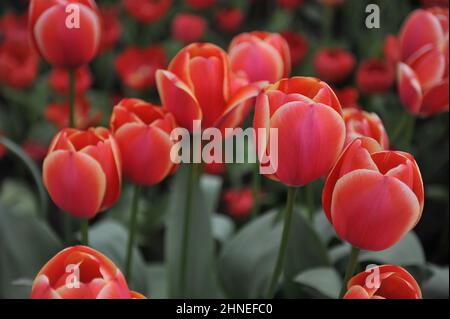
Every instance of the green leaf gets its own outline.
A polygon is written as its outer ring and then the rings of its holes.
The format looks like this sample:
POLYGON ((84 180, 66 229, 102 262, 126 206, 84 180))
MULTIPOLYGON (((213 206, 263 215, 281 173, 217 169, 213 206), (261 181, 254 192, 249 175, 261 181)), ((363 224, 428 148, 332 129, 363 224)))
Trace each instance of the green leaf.
POLYGON ((2 182, 0 190, 0 202, 15 212, 26 215, 38 216, 37 200, 34 195, 26 184, 13 179, 7 179, 2 182))
POLYGON ((168 298, 167 270, 163 264, 153 264, 148 266, 147 267, 148 289, 147 298, 154 299, 164 299, 168 298))
MULTIPOLYGON (((192 210, 188 246, 186 295, 192 298, 218 298, 222 296, 218 283, 214 257, 214 242, 212 234, 211 218, 218 200, 221 188, 221 178, 206 175, 200 178, 200 183, 193 187, 192 210)), ((167 270, 169 274, 169 297, 178 297, 182 296, 180 284, 181 268, 182 243, 184 230, 184 222, 185 206, 187 193, 188 167, 182 166, 178 171, 173 181, 170 198, 170 204, 167 220, 165 255, 167 259, 167 270)))
POLYGON ((58 238, 49 227, 35 216, 25 215, 15 213, 9 208, 0 204, 0 298, 29 298, 32 288, 28 285, 19 285, 16 283, 21 282, 34 280, 36 275, 45 263, 63 248, 58 238))
POLYGON ((232 236, 235 231, 235 226, 232 220, 227 216, 220 214, 215 214, 212 218, 212 227, 213 237, 217 240, 223 244, 224 243, 232 236))
POLYGON ((342 283, 342 280, 339 274, 334 268, 330 267, 320 267, 318 268, 310 269, 301 273, 294 278, 294 281, 299 284, 306 286, 315 290, 324 296, 331 298, 338 298, 342 283))
MULTIPOLYGON (((89 229, 89 245, 103 254, 113 261, 118 268, 124 271, 128 239, 128 231, 119 223, 110 219, 105 219, 89 229)), ((147 290, 147 273, 145 264, 139 250, 135 246, 133 249, 132 278, 128 283, 130 289, 131 289, 144 294, 147 290)))
POLYGON ((433 274, 431 278, 423 284, 422 289, 423 294, 424 298, 443 299, 448 299, 449 295, 449 267, 442 267, 435 265, 430 265, 430 268, 433 274))

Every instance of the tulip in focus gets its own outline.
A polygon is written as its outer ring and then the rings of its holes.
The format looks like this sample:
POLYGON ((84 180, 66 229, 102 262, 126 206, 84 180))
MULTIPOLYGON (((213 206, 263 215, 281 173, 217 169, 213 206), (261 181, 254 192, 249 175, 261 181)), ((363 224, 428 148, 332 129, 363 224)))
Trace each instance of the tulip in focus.
POLYGON ((124 277, 121 272, 111 260, 99 252, 91 248, 84 246, 73 246, 63 250, 46 263, 37 275, 33 283, 31 295, 31 299, 142 299, 146 297, 136 292, 130 291, 124 277))
POLYGON ((374 59, 369 59, 362 62, 357 72, 357 77, 356 81, 361 92, 369 94, 382 93, 388 91, 392 86, 395 80, 395 72, 393 66, 387 62, 382 60, 374 59))
POLYGON ((381 120, 377 114, 368 112, 353 108, 343 110, 343 115, 346 127, 346 140, 345 145, 350 144, 355 138, 362 137, 366 136, 372 138, 378 142, 382 148, 386 150, 389 149, 389 139, 383 124, 381 120))
POLYGON ((172 0, 124 0, 123 3, 125 10, 133 17, 138 21, 142 23, 149 24, 154 23, 160 19, 167 14, 172 5, 172 0))
POLYGON ((101 33, 101 25, 97 6, 93 0, 31 0, 29 7, 29 26, 31 38, 35 48, 45 60, 54 66, 67 69, 74 69, 90 62, 96 54, 100 43, 101 33))
MULTIPOLYGON (((65 69, 53 68, 50 74, 49 78, 49 82, 52 89, 57 92, 64 95, 69 95, 69 71, 65 69)), ((92 83, 92 76, 88 67, 86 65, 75 70, 75 94, 79 95, 85 93, 90 87, 92 83)))
POLYGON ((176 124, 173 115, 161 108, 137 99, 125 99, 115 106, 110 121, 110 126, 119 146, 123 160, 124 175, 135 184, 151 186, 160 182, 167 176, 175 171, 177 167, 171 160, 170 153, 172 147, 175 143, 170 138, 171 131, 176 128, 176 124))
POLYGON ((197 15, 186 13, 180 13, 175 16, 172 23, 172 34, 173 38, 187 44, 198 41, 202 39, 206 31, 207 27, 207 21, 202 17, 197 15))
POLYGON ((376 266, 358 274, 349 281, 347 286, 348 290, 343 299, 422 299, 422 295, 421 290, 418 284, 411 274, 402 267, 394 265, 383 265, 381 266, 376 266))
POLYGON ((106 128, 91 128, 85 131, 67 128, 60 131, 54 138, 49 148, 49 152, 43 163, 43 177, 44 183, 54 203, 60 208, 78 218, 92 218, 99 212, 112 206, 118 199, 121 193, 122 163, 119 149, 114 138, 106 128))
MULTIPOLYGON (((271 127, 278 129, 278 169, 275 174, 266 176, 290 186, 304 186, 328 174, 343 149, 345 138, 345 127, 340 104, 332 89, 324 82, 314 78, 300 77, 295 77, 288 79, 284 79, 267 88, 257 98, 255 114, 253 126, 257 133, 259 128, 265 128, 267 133, 271 127)), ((258 134, 256 142, 259 156, 266 154, 271 157, 268 147, 269 132, 265 139, 258 134)))
POLYGON ((396 151, 385 151, 375 140, 366 137, 355 139, 344 151, 328 177, 324 188, 322 198, 323 208, 328 219, 334 227, 339 237, 360 249, 376 251, 384 250, 394 245, 417 224, 421 217, 424 204, 424 189, 420 171, 413 157, 407 153, 396 151))
POLYGON ((338 83, 344 80, 349 76, 353 69, 355 65, 355 58, 351 52, 346 51, 342 49, 320 49, 316 54, 314 61, 314 68, 317 75, 324 81, 331 83, 338 83))
POLYGON ((285 39, 280 34, 264 32, 252 32, 250 33, 244 33, 237 36, 233 39, 228 50, 230 58, 231 67, 234 72, 242 71, 246 73, 250 82, 263 81, 275 82, 285 77, 289 76, 291 69, 291 61, 289 47, 285 39))

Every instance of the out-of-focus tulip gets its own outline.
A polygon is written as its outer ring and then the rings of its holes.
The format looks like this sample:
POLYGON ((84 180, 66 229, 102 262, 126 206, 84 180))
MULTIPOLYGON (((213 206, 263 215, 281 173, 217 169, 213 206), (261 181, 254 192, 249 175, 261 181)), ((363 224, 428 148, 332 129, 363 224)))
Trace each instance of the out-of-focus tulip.
POLYGON ((346 0, 318 0, 318 2, 322 4, 322 5, 334 7, 343 5, 345 1, 346 0))
POLYGON ((257 147, 259 155, 267 153, 271 158, 268 142, 270 133, 269 128, 278 129, 278 168, 275 174, 268 177, 291 186, 303 186, 328 174, 343 148, 345 139, 345 128, 340 103, 332 90, 326 83, 314 78, 300 77, 295 77, 288 79, 284 79, 269 87, 257 97, 254 123, 254 127, 257 132, 260 127, 266 129, 266 140, 257 136, 257 147))
POLYGON ((155 74, 157 69, 164 68, 167 64, 167 57, 164 48, 158 45, 154 45, 143 49, 136 47, 129 47, 117 57, 115 64, 116 70, 122 82, 129 88, 139 91, 154 87, 155 85, 155 74))
POLYGON ((412 114, 416 115, 427 116, 433 115, 441 112, 448 111, 449 105, 449 97, 448 93, 449 87, 449 28, 448 30, 449 19, 448 10, 437 8, 427 10, 419 9, 410 14, 403 26, 399 36, 400 53, 401 61, 398 67, 398 87, 401 100, 406 109, 412 114))
POLYGON ((327 82, 333 83, 337 83, 342 81, 346 79, 350 74, 354 68, 355 64, 355 59, 352 53, 344 50, 335 48, 337 49, 320 49, 316 54, 314 61, 314 68, 317 75, 323 80, 327 82))
POLYGON ((201 9, 205 9, 215 5, 216 1, 217 0, 185 0, 185 3, 190 6, 196 8, 201 9))
POLYGON ((328 177, 323 191, 322 202, 327 217, 334 227, 339 237, 356 247, 361 249, 377 251, 387 249, 396 243, 417 224, 422 214, 424 202, 424 190, 420 171, 413 157, 408 153, 393 151, 385 151, 375 140, 366 137, 355 139, 344 151, 328 177))
POLYGON ((240 8, 235 7, 231 7, 229 8, 225 8, 218 10, 215 16, 216 22, 220 30, 224 32, 232 33, 237 31, 241 25, 244 19, 244 16, 240 8))
POLYGON ((439 7, 448 8, 449 6, 449 0, 420 0, 422 7, 426 8, 439 7))
POLYGON ((357 72, 357 79, 356 79, 359 89, 363 92, 368 94, 381 93, 389 90, 392 86, 395 80, 395 73, 394 69, 392 65, 382 60, 376 59, 369 59, 362 62, 357 72))
POLYGON ((231 67, 234 72, 244 71, 247 75, 250 82, 263 81, 275 82, 285 77, 289 76, 291 69, 291 61, 289 47, 287 42, 279 33, 257 32, 243 33, 235 37, 232 41, 228 50, 230 58, 231 67))
POLYGON ((194 14, 184 13, 180 13, 175 16, 172 23, 172 37, 175 39, 187 44, 198 41, 202 39, 206 31, 207 27, 207 21, 202 17, 194 14))
POLYGON ((309 46, 308 42, 305 37, 298 33, 293 32, 289 31, 285 31, 281 33, 281 34, 288 44, 290 51, 292 65, 297 65, 301 63, 305 57, 308 51, 309 46))
POLYGON ((343 299, 422 299, 422 295, 421 290, 418 284, 411 274, 402 267, 394 265, 383 265, 381 266, 376 266, 358 274, 349 281, 347 286, 348 290, 343 299))
POLYGON ((162 18, 168 11, 172 5, 172 0, 124 0, 124 7, 127 12, 138 21, 142 23, 150 24, 155 22, 162 18))
POLYGON ((358 103, 359 97, 359 93, 357 89, 353 87, 348 86, 340 89, 335 89, 336 96, 337 96, 343 109, 350 108, 360 109, 360 107, 358 103))
POLYGON ((389 35, 385 37, 383 49, 384 57, 388 63, 395 67, 396 65, 400 60, 399 42, 397 37, 393 35, 389 35))
POLYGON ((225 163, 218 163, 212 162, 214 163, 205 163, 203 166, 203 171, 208 174, 213 175, 221 175, 226 172, 226 167, 225 163))
POLYGON ((389 139, 383 124, 381 120, 376 113, 369 113, 365 111, 353 108, 348 108, 343 110, 343 114, 346 127, 346 140, 345 145, 349 144, 356 138, 365 136, 370 137, 377 141, 385 150, 389 149, 389 139))
MULTIPOLYGON (((51 88, 57 92, 66 96, 69 92, 69 71, 66 69, 57 68, 53 68, 50 74, 49 81, 51 88)), ((85 93, 90 87, 92 83, 92 77, 89 68, 86 66, 78 68, 75 72, 75 92, 77 95, 85 93)))
POLYGON ((97 52, 99 46, 101 34, 101 25, 97 7, 94 0, 31 0, 29 8, 29 23, 31 39, 36 49, 46 61, 57 67, 69 69, 74 69, 90 62, 97 52), (73 18, 69 15, 72 14, 73 18))
POLYGON ((215 127, 223 128, 227 127, 232 128, 238 126, 245 118, 250 110, 251 105, 249 102, 259 93, 262 83, 247 86, 245 77, 231 73, 227 55, 221 48, 209 43, 194 43, 182 49, 171 62, 167 70, 158 70, 156 75, 159 94, 164 107, 175 116, 176 121, 180 126, 193 131, 193 120, 202 120, 202 128, 215 127))
POLYGON ((0 44, 0 84, 10 86, 16 88, 24 88, 30 86, 36 78, 39 64, 39 60, 36 54, 29 48, 25 49, 16 50, 17 46, 12 46, 7 42, 0 44))
POLYGON ((47 146, 35 141, 27 140, 22 146, 23 149, 28 156, 35 161, 39 163, 43 161, 43 160, 47 154, 48 147, 47 146))
MULTIPOLYGON (((98 125, 102 118, 102 112, 100 111, 92 112, 90 102, 83 96, 78 96, 75 101, 75 127, 79 129, 85 129, 89 127, 98 125)), ((45 114, 46 119, 60 129, 68 127, 69 123, 70 112, 70 108, 68 103, 53 103, 48 105, 46 109, 45 114)))
POLYGON ((249 216, 252 210, 254 203, 254 198, 252 190, 249 188, 242 189, 230 189, 225 191, 223 195, 223 200, 226 206, 227 212, 232 216, 236 218, 244 218, 249 216))
POLYGON ((145 298, 140 294, 129 290, 128 286, 122 273, 111 260, 99 252, 91 248, 84 246, 73 246, 63 250, 56 255, 46 263, 37 275, 33 283, 31 295, 31 299, 126 299, 145 298))
POLYGON ((288 9, 293 10, 297 8, 303 4, 304 2, 304 0, 277 0, 278 7, 279 6, 288 9))
POLYGON ((111 49, 115 46, 119 39, 122 32, 122 27, 118 15, 118 8, 114 7, 105 7, 100 9, 102 28, 100 44, 99 52, 103 52, 107 51, 111 49))
MULTIPOLYGON (((6 150, 3 144, 0 141, 0 158, 1 160, 4 155, 5 155, 6 151, 6 150)), ((2 133, 0 130, 0 138, 2 137, 2 133)))
POLYGON ((110 122, 110 126, 120 148, 123 160, 124 175, 135 184, 151 186, 160 182, 167 176, 175 171, 177 167, 171 160, 170 153, 172 147, 175 143, 170 138, 171 131, 177 127, 175 120, 172 114, 168 113, 162 108, 137 99, 125 99, 114 107, 110 122))
POLYGON ((99 212, 112 206, 118 199, 121 193, 122 163, 119 149, 115 140, 107 129, 99 127, 100 128, 91 128, 85 131, 67 128, 60 131, 54 138, 49 148, 49 152, 43 163, 43 177, 44 183, 54 203, 63 210, 78 218, 92 218, 99 212))
POLYGON ((25 14, 17 14, 13 12, 6 12, 0 19, 0 32, 3 42, 8 44, 12 51, 17 52, 17 54, 24 54, 29 52, 30 47, 28 39, 29 39, 28 28, 28 16, 25 14))

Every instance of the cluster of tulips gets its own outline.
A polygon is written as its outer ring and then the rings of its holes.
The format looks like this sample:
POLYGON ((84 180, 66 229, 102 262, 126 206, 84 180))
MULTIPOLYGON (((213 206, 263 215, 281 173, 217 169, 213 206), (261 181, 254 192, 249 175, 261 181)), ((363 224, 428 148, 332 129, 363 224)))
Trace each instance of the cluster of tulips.
MULTIPOLYGON (((380 284, 375 288, 367 284, 367 271, 354 276, 359 250, 381 251, 393 246, 418 224, 424 208, 424 189, 419 167, 411 154, 390 149, 388 136, 378 115, 353 108, 343 108, 333 88, 321 79, 297 76, 291 77, 291 53, 286 39, 277 33, 255 32, 240 34, 233 39, 227 52, 212 43, 192 43, 180 50, 167 67, 156 71, 155 79, 162 106, 133 98, 125 98, 115 106, 107 128, 99 127, 83 130, 75 128, 75 109, 76 71, 86 66, 95 56, 99 49, 102 28, 97 7, 93 0, 31 0, 29 8, 29 32, 34 47, 48 63, 69 73, 67 80, 70 110, 67 125, 54 138, 43 163, 43 180, 52 200, 58 208, 81 220, 81 246, 70 247, 60 252, 45 265, 36 277, 32 290, 32 298, 146 298, 130 290, 122 273, 107 257, 89 247, 88 222, 99 213, 113 206, 121 196, 122 176, 136 185, 130 224, 130 248, 134 242, 140 188, 157 185, 177 170, 178 165, 171 161, 170 152, 175 142, 170 133, 179 126, 193 132, 193 121, 200 120, 203 128, 238 128, 254 109, 253 128, 258 129, 278 129, 278 167, 275 173, 265 177, 286 185, 288 190, 282 238, 267 297, 275 296, 283 266, 291 225, 296 190, 322 178, 326 178, 322 196, 323 211, 339 237, 353 246, 341 296, 347 298, 421 298, 421 291, 415 279, 404 269, 395 265, 379 266, 380 284), (67 6, 75 4, 79 10, 79 28, 67 28, 67 6), (67 269, 71 265, 77 265, 79 288, 68 287, 68 283, 76 284, 67 269)), ((389 51, 398 73, 399 94, 406 110, 415 115, 431 115, 448 109, 448 38, 448 12, 418 9, 409 16, 398 36, 389 40, 389 51)), ((257 139, 256 152, 261 156, 271 156, 267 135, 257 139)), ((125 273, 129 280, 132 252, 129 248, 125 273)), ((125 1, 131 9, 136 1, 125 1)))

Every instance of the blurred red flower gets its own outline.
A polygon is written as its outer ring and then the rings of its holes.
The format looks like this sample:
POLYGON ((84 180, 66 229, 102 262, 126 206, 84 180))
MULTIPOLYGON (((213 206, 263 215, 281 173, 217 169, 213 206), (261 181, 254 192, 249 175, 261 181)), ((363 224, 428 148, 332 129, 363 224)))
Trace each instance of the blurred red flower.
POLYGON ((191 6, 192 7, 201 9, 205 9, 215 5, 216 1, 217 0, 185 0, 185 3, 191 6))
POLYGON ((127 12, 138 21, 142 23, 150 24, 155 22, 164 16, 172 6, 172 0, 124 0, 124 7, 127 12))
POLYGON ((396 36, 392 35, 387 35, 384 41, 383 53, 384 51, 384 57, 388 63, 389 63, 396 68, 396 64, 400 61, 400 55, 399 42, 396 36))
POLYGON ((424 8, 437 7, 443 7, 448 8, 449 6, 449 0, 420 0, 421 4, 424 8))
POLYGON ((389 63, 385 61, 378 59, 369 59, 362 62, 361 63, 357 72, 357 77, 356 81, 358 86, 361 91, 368 94, 381 93, 389 90, 392 86, 395 80, 395 72, 393 66, 389 63))
POLYGON ((166 67, 167 63, 167 57, 164 48, 158 44, 144 48, 140 48, 133 46, 129 47, 116 57, 115 66, 116 70, 121 80, 125 86, 138 91, 154 87, 155 83, 155 74, 156 70, 166 67))
POLYGON ((354 55, 350 52, 342 49, 336 48, 330 49, 324 48, 318 50, 314 59, 314 68, 316 73, 321 80, 331 83, 336 83, 340 82, 344 80, 349 76, 353 69, 355 65, 355 59, 354 55))
POLYGON ((304 3, 304 0, 277 0, 277 4, 281 7, 292 10, 297 8, 304 3))
POLYGON ((31 48, 19 47, 8 42, 5 42, 0 45, 0 84, 10 86, 16 88, 24 88, 30 86, 36 78, 39 64, 39 58, 31 48))
POLYGON ((358 103, 359 97, 359 92, 356 88, 348 86, 340 89, 335 89, 335 92, 340 102, 343 109, 348 108, 353 108, 360 109, 360 107, 358 103))
POLYGON ((8 46, 15 52, 19 52, 19 54, 23 54, 29 51, 30 45, 29 45, 28 22, 28 18, 27 14, 20 15, 12 12, 8 12, 0 18, 0 33, 3 38, 3 43, 8 43, 8 46))
POLYGON ((308 51, 309 45, 307 40, 304 36, 299 33, 297 33, 290 31, 285 31, 280 33, 287 42, 289 46, 292 65, 298 65, 302 62, 306 55, 308 51))
POLYGON ((42 162, 46 155, 47 154, 48 146, 42 144, 31 140, 26 140, 22 145, 22 147, 26 154, 33 160, 38 163, 42 162))
POLYGON ((231 33, 236 32, 239 28, 244 20, 244 16, 240 8, 234 7, 224 8, 217 11, 215 16, 218 27, 221 31, 231 33))
MULTIPOLYGON (((49 82, 52 89, 61 94, 66 95, 69 93, 69 71, 66 69, 57 68, 53 68, 50 74, 49 78, 49 82)), ((75 84, 75 91, 77 95, 79 95, 87 91, 90 87, 92 83, 92 77, 89 68, 86 66, 82 66, 75 71, 75 75, 76 79, 75 84)))
POLYGON ((119 39, 122 32, 122 28, 121 23, 118 17, 119 9, 116 7, 102 7, 100 10, 102 29, 100 44, 99 52, 103 52, 107 51, 111 49, 115 46, 119 39))
POLYGON ((173 38, 187 44, 194 42, 200 41, 203 37, 206 31, 207 27, 207 21, 202 17, 194 14, 184 13, 180 13, 175 16, 172 22, 171 32, 173 38))
POLYGON ((254 199, 252 189, 248 188, 244 188, 242 189, 231 189, 224 191, 223 198, 224 204, 225 202, 227 212, 232 216, 236 218, 245 218, 251 214, 254 203, 254 199))
POLYGON ((212 175, 221 175, 226 172, 226 167, 225 163, 218 163, 212 162, 214 163, 205 163, 203 168, 205 173, 212 175))

